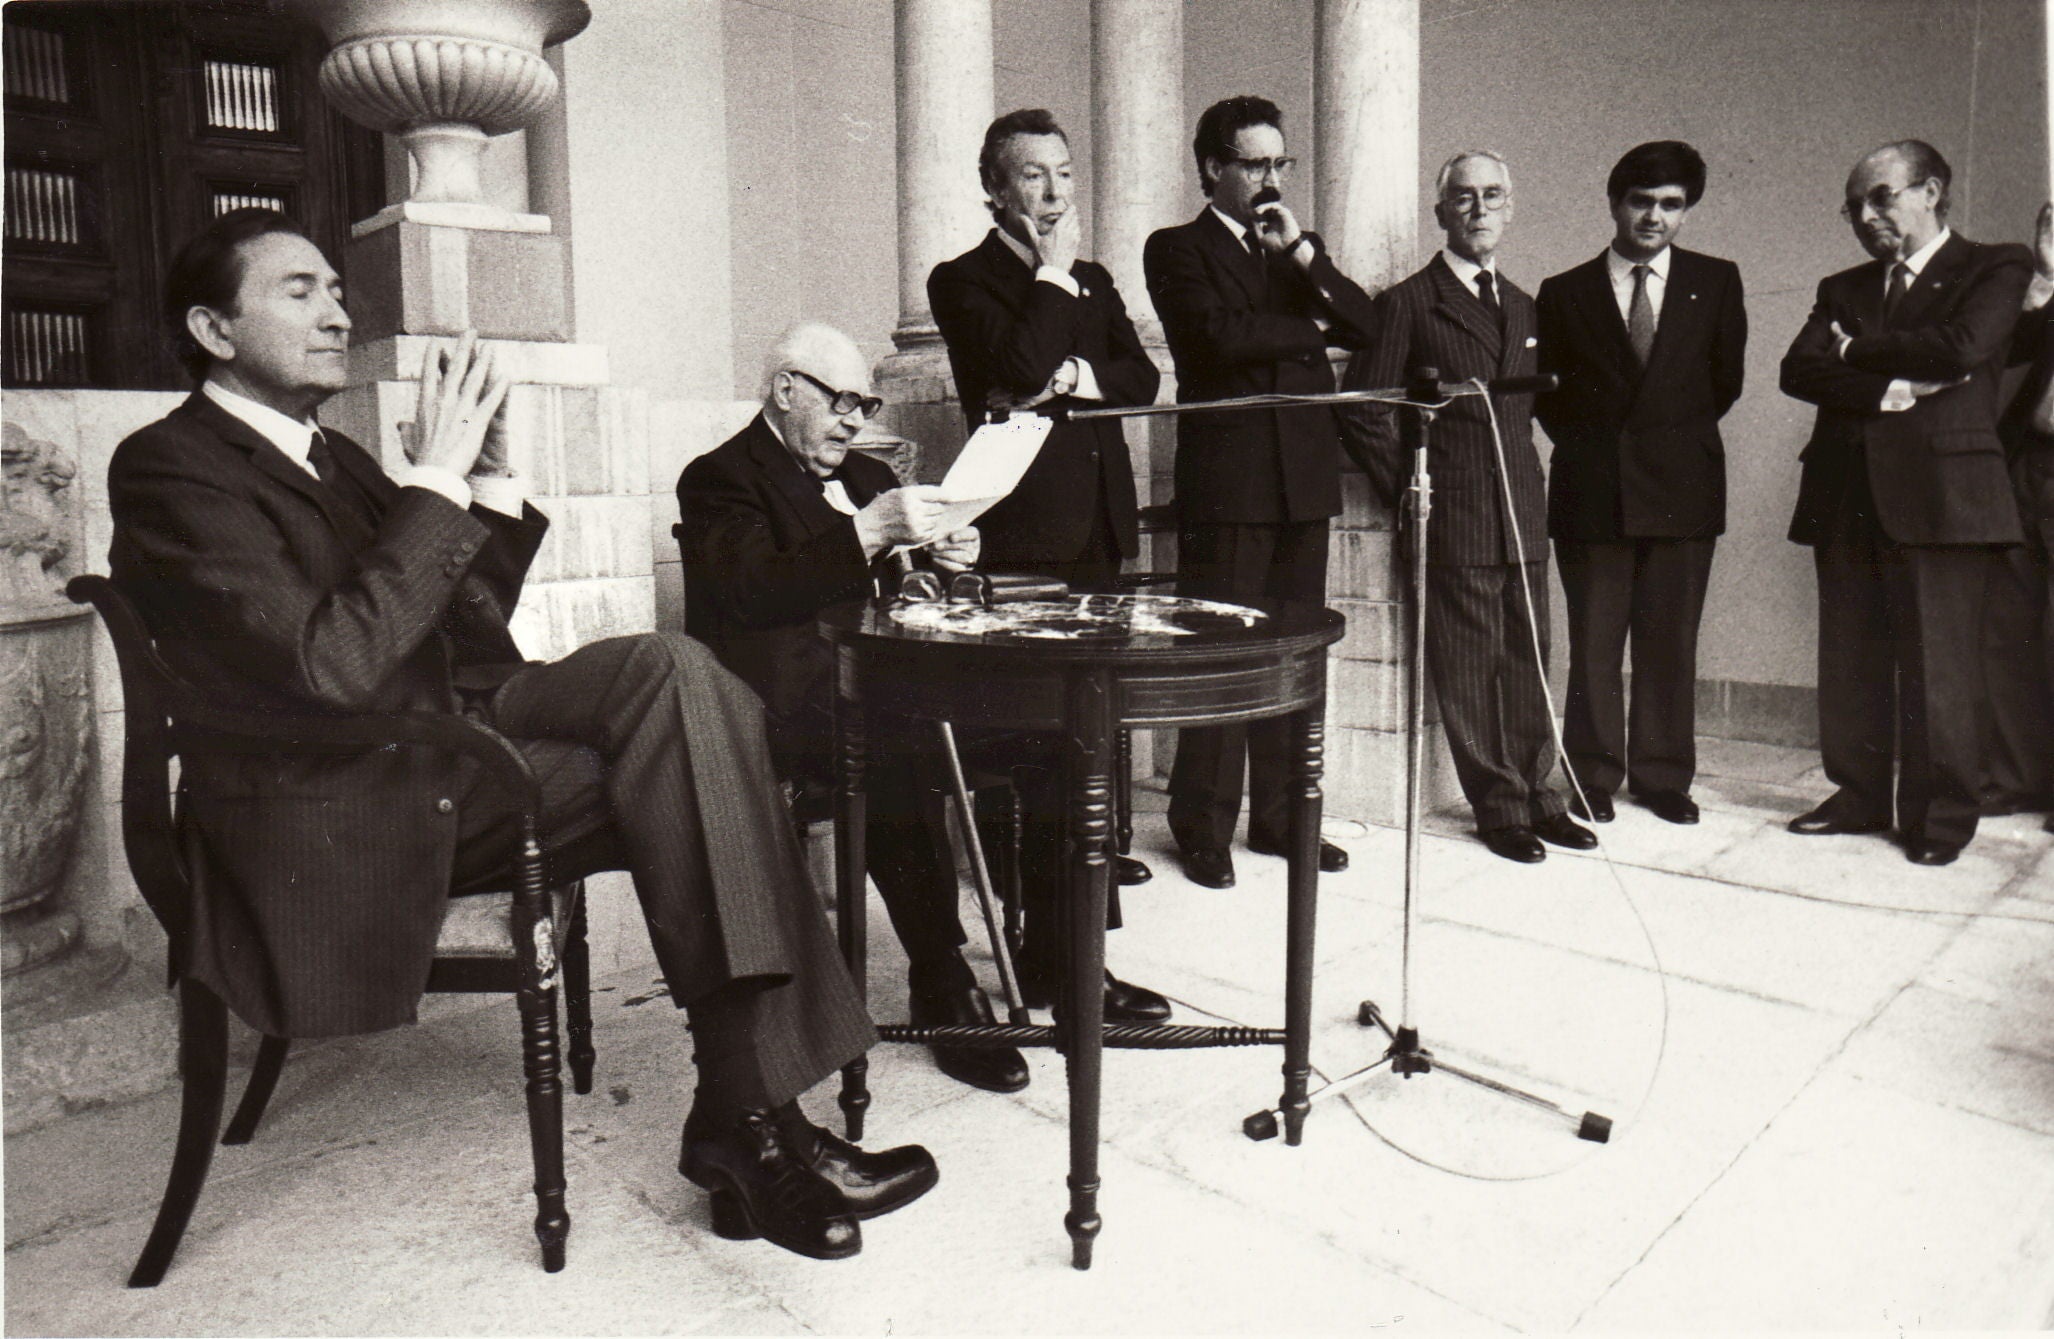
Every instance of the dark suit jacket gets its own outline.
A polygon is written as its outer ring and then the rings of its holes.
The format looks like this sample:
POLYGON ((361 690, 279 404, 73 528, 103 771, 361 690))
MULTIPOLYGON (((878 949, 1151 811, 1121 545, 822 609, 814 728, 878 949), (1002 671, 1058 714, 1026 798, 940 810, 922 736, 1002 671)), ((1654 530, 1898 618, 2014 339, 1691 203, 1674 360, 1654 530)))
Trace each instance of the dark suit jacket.
MULTIPOLYGON (((366 451, 336 432, 326 435, 341 475, 334 488, 354 488, 367 510, 356 511, 235 417, 197 393, 176 411, 125 439, 109 466, 113 578, 136 600, 162 651, 185 675, 240 707, 353 711, 454 710, 457 683, 484 689, 504 680, 522 661, 505 623, 548 522, 530 507, 519 520, 474 507, 467 512, 427 489, 399 489, 366 451)), ((458 819, 438 806, 461 782, 460 762, 430 749, 398 749, 342 758, 196 755, 183 760, 181 814, 204 842, 209 893, 196 899, 189 937, 173 966, 217 990, 246 1022, 274 1035, 307 1036, 371 1031, 412 1020, 450 889, 458 819)))
POLYGON ((1908 545, 2017 543, 2023 537, 1997 430, 1999 380, 2032 268, 2029 251, 2017 244, 1976 244, 1955 233, 1929 262, 1886 323, 1882 311, 1886 266, 1876 260, 1821 280, 1812 312, 1781 363, 1781 387, 1786 394, 1818 406, 1817 422, 1803 452, 1800 491, 1789 535, 1794 542, 1816 545, 1830 537, 1833 521, 1864 463, 1878 523, 1889 538, 1908 545), (1968 383, 1921 399, 1908 411, 1886 414, 1878 408, 1892 378, 1944 380, 1965 374, 1968 383), (1852 339, 1844 359, 1836 353, 1829 326, 1836 321, 1852 339))
POLYGON ((1571 541, 1709 537, 1724 532, 1726 494, 1724 444, 1717 424, 1741 393, 1747 332, 1740 273, 1730 261, 1672 248, 1667 285, 1650 359, 1644 370, 1636 358, 1613 292, 1606 254, 1542 282, 1537 298, 1539 371, 1559 377, 1559 389, 1536 400, 1536 414, 1554 446, 1549 474, 1548 517, 1550 535, 1571 541))
MULTIPOLYGON (((1082 290, 1080 297, 1035 280, 1033 270, 1010 251, 994 228, 975 249, 937 265, 927 281, 930 305, 946 345, 964 416, 972 430, 986 419, 986 395, 994 389, 1027 397, 1039 392, 1069 356, 1090 362, 1107 406, 1146 405, 1154 400, 1161 376, 1145 352, 1107 270, 1093 262, 1078 260, 1070 272, 1082 290)), ((1068 562, 1080 557, 1091 540, 1096 500, 1103 496, 1123 558, 1137 553, 1136 491, 1124 435, 1116 419, 1057 424, 1018 487, 977 521, 982 537, 981 566, 1026 567, 1038 562, 1068 562)), ((1094 407, 1092 402, 1061 397, 1046 403, 1047 410, 1094 407)))
MULTIPOLYGON (((866 563, 852 519, 827 504, 819 482, 801 467, 758 414, 737 436, 688 464, 678 480, 685 586, 686 632, 707 644, 721 661, 764 699, 774 752, 786 769, 802 765, 809 754, 824 759, 832 740, 833 650, 815 631, 815 615, 831 605, 871 596, 874 579, 891 570, 888 556, 866 563)), ((898 485, 890 467, 852 450, 836 474, 857 507, 898 485)))
MULTIPOLYGON (((1375 332, 1371 298, 1333 265, 1317 235, 1308 233, 1317 254, 1308 273, 1284 257, 1255 258, 1208 206, 1193 222, 1154 232, 1144 247, 1146 281, 1175 363, 1179 403, 1271 393, 1328 394, 1336 388, 1327 348, 1365 349, 1375 332), (1318 316, 1332 321, 1324 335, 1314 321, 1318 316)), ((1286 409, 1217 411, 1179 416, 1175 498, 1182 522, 1280 523, 1323 519, 1340 512, 1338 425, 1331 407, 1309 406, 1286 409)))
MULTIPOLYGON (((1350 361, 1344 384, 1349 390, 1403 385, 1418 368, 1435 368, 1443 381, 1532 375, 1536 366, 1536 317, 1533 299, 1500 274, 1497 285, 1504 314, 1503 333, 1480 298, 1437 256, 1422 269, 1385 292, 1377 301, 1377 342, 1350 361)), ((1431 429, 1429 467, 1434 489, 1429 525, 1429 562, 1451 566, 1516 563, 1517 551, 1505 515, 1495 449, 1482 397, 1457 398, 1436 417, 1431 429)), ((1532 395, 1494 397, 1514 507, 1528 562, 1545 559, 1544 485, 1531 433, 1532 395)), ((1387 405, 1347 406, 1342 415, 1346 444, 1386 505, 1395 507, 1410 476, 1413 437, 1410 421, 1401 435, 1398 412, 1387 405)))

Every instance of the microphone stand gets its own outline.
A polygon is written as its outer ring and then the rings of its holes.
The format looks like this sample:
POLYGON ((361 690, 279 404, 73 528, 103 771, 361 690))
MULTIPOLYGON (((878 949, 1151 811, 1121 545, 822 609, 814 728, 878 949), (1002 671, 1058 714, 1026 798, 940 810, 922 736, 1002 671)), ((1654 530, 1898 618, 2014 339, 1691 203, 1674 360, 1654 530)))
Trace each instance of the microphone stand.
MULTIPOLYGON (((1411 1015, 1411 943, 1420 870, 1425 757, 1425 646, 1427 611, 1427 556, 1432 497, 1429 452, 1432 425, 1438 413, 1458 397, 1541 393, 1555 389, 1556 377, 1545 375, 1453 383, 1441 382, 1435 369, 1425 368, 1405 387, 1300 395, 1257 395, 1186 404, 1071 410, 1058 415, 1073 420, 1314 405, 1391 404, 1413 410, 1417 429, 1408 494, 1414 525, 1414 556, 1411 564, 1412 636, 1408 667, 1406 812, 1399 1021, 1395 1028, 1373 1000, 1359 1005, 1357 1023, 1382 1030, 1389 1042, 1381 1058, 1310 1093, 1307 1105, 1349 1092, 1386 1065, 1403 1078, 1439 1072, 1565 1119, 1580 1140, 1608 1143, 1613 1121, 1592 1111, 1574 1112, 1538 1094, 1437 1057, 1423 1045, 1411 1015)), ((1276 1137, 1283 1110, 1269 1108, 1244 1118, 1243 1131, 1253 1141, 1276 1137)))

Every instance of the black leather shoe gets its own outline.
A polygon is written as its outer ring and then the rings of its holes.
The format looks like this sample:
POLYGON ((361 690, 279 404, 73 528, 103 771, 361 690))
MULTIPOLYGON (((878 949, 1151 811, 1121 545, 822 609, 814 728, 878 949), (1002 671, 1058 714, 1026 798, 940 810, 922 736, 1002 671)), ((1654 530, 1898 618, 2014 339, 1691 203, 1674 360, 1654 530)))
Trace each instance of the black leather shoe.
POLYGON ((1572 790, 1568 800, 1569 809, 1572 814, 1587 821, 1606 823, 1614 821, 1616 815, 1612 798, 1608 793, 1597 790, 1587 790, 1580 796, 1572 790))
POLYGON ((1535 836, 1548 843, 1569 849, 1588 850, 1596 848, 1598 839, 1595 833, 1577 823, 1564 812, 1532 824, 1531 830, 1535 836))
MULTIPOLYGON (((1153 1023, 1166 1021, 1172 1014, 1172 1006, 1163 995, 1147 988, 1119 980, 1108 971, 1105 975, 1104 1021, 1108 1023, 1153 1023)), ((1060 992, 1060 977, 1022 971, 1020 982, 1023 1002, 1032 1008, 1049 1008, 1054 1006, 1060 992)))
MULTIPOLYGON (((1321 873, 1337 873, 1346 870, 1349 865, 1349 856, 1346 850, 1323 839, 1318 843, 1318 866, 1321 873)), ((1273 856, 1285 856, 1288 852, 1280 845, 1274 846, 1259 842, 1252 836, 1248 842, 1249 851, 1259 854, 1273 856)))
POLYGON ((1235 887, 1236 877, 1230 852, 1225 847, 1179 848, 1185 876, 1192 882, 1208 888, 1225 889, 1235 887))
POLYGON ((930 1152, 920 1145, 907 1145, 870 1153, 817 1126, 810 1126, 814 1141, 813 1157, 808 1161, 809 1168, 841 1192, 855 1218, 862 1221, 890 1213, 921 1197, 938 1182, 938 1169, 930 1152))
POLYGON ((844 1192, 794 1154, 772 1113, 749 1111, 724 1130, 700 1119, 696 1107, 685 1123, 679 1169, 689 1179, 712 1193, 712 1226, 720 1237, 736 1240, 765 1239, 792 1252, 818 1259, 842 1259, 861 1251, 861 1230, 844 1192))
POLYGON ((1964 848, 1960 845, 1920 839, 1906 842, 1905 849, 1908 860, 1913 864, 1925 866, 1944 866, 1954 862, 1964 848))
MULTIPOLYGON (((938 1069, 955 1080, 983 1090, 1001 1093, 1017 1092, 1029 1085, 1030 1070, 1018 1049, 936 1045, 930 1047, 938 1069)), ((974 985, 962 989, 937 990, 916 985, 910 995, 910 1018, 915 1025, 996 1024, 995 1016, 984 989, 974 985)))
POLYGON ((1666 822, 1682 825, 1697 824, 1700 820, 1700 809, 1687 793, 1675 790, 1656 790, 1636 793, 1635 797, 1639 804, 1666 822))
POLYGON ((1116 855, 1114 861, 1114 872, 1115 882, 1120 886, 1137 886, 1149 882, 1153 876, 1151 868, 1144 861, 1125 855, 1116 855))
POLYGON ((1545 860, 1545 849, 1533 830, 1523 825, 1509 825, 1479 830, 1478 835, 1487 848, 1500 857, 1522 863, 1537 863, 1545 860))
POLYGON ((1875 833, 1889 829, 1890 821, 1887 817, 1872 819, 1852 819, 1843 817, 1841 808, 1830 799, 1814 809, 1791 820, 1786 827, 1790 832, 1802 835, 1830 835, 1875 833))

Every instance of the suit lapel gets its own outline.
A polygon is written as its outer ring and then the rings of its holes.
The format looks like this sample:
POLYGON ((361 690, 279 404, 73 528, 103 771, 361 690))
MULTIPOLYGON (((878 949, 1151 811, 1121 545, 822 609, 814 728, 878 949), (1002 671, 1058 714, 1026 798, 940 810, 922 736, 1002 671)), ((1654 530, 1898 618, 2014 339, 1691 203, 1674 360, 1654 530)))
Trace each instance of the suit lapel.
POLYGON ((1469 334, 1484 350, 1493 366, 1501 360, 1508 342, 1479 296, 1460 281, 1441 256, 1437 255, 1428 267, 1434 285, 1437 310, 1469 334))
POLYGON ((1928 262, 1885 323, 1885 328, 1898 329, 1919 324, 1930 307, 1953 288, 1959 272, 1968 259, 1970 245, 1958 234, 1953 234, 1928 262))
POLYGON ((1236 237, 1209 206, 1201 212, 1196 224, 1218 261, 1251 301, 1260 304, 1267 298, 1267 282, 1259 262, 1250 253, 1244 241, 1236 237))
POLYGON ((766 480, 809 537, 821 535, 845 519, 826 499, 821 482, 801 467, 760 415, 749 424, 748 449, 751 462, 766 480))
POLYGON ((1530 344, 1534 342, 1537 322, 1532 299, 1523 290, 1512 284, 1500 273, 1498 277, 1498 289, 1505 316, 1504 332, 1497 361, 1498 376, 1520 375, 1533 370, 1527 356, 1530 344))
POLYGON ((1608 251, 1576 271, 1569 294, 1588 326, 1595 331, 1602 347, 1624 381, 1631 384, 1640 378, 1641 372, 1625 321, 1619 310, 1609 271, 1608 251))
POLYGON ((317 509, 339 536, 355 536, 360 529, 347 514, 341 501, 318 478, 286 456, 278 447, 242 420, 216 404, 203 393, 196 392, 187 402, 187 407, 223 440, 247 453, 254 468, 275 482, 300 496, 317 509))

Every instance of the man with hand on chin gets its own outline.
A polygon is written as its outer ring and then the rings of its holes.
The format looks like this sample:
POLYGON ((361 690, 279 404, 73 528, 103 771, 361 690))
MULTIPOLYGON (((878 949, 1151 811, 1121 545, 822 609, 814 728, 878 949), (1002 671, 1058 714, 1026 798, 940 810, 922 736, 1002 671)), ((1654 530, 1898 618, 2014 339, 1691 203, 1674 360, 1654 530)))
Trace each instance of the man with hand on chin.
MULTIPOLYGON (((524 661, 506 625, 548 523, 509 470, 502 407, 510 386, 472 335, 428 352, 404 468, 391 477, 363 447, 315 423, 315 409, 345 385, 349 324, 336 270, 286 216, 244 208, 219 216, 174 257, 166 287, 173 342, 200 386, 183 405, 123 441, 109 466, 113 580, 137 603, 162 655, 206 692, 256 710, 461 713, 495 727, 529 759, 541 783, 540 837, 558 878, 627 868, 672 1000, 687 1013, 699 1082, 684 1127, 679 1170, 712 1193, 714 1231, 828 1259, 860 1251, 859 1222, 905 1205, 936 1183, 934 1161, 918 1146, 868 1153, 809 1123, 798 1096, 863 1053, 876 1037, 813 894, 767 754, 757 699, 697 641, 663 633, 607 638, 550 663, 524 661)), ((182 759, 180 819, 194 828, 210 876, 172 950, 174 972, 211 990, 254 1029, 282 1038, 368 1033, 413 1021, 450 895, 506 885, 519 824, 514 802, 477 769, 440 750, 399 748, 331 758, 189 751, 182 759)))
MULTIPOLYGON (((944 341, 966 422, 974 430, 991 413, 1152 404, 1160 381, 1105 267, 1078 257, 1081 238, 1067 135, 1048 110, 1023 108, 998 117, 987 127, 978 169, 995 225, 976 248, 937 265, 928 278, 929 303, 944 341)), ((983 567, 992 571, 1054 576, 1078 588, 1106 588, 1138 549, 1136 493, 1125 436, 1117 420, 1059 421, 1014 491, 979 517, 983 567)), ((1026 910, 1022 979, 1035 999, 1052 996, 1061 957, 1052 897, 1061 878, 1062 798, 1053 763, 1015 773, 1029 817, 1023 852, 1026 910)), ((1159 1021, 1171 1012, 1163 996, 1108 976, 1106 1017, 1120 1021, 1159 1021)), ((1144 863, 1122 855, 1116 858, 1117 882, 1136 885, 1151 876, 1144 863)), ((1120 922, 1116 893, 1108 923, 1120 922)))
MULTIPOLYGON (((1192 145, 1200 187, 1209 200, 1194 220, 1151 234, 1143 254, 1147 283, 1175 364, 1180 403, 1266 394, 1330 394, 1336 389, 1329 348, 1362 349, 1374 336, 1370 297, 1334 265, 1318 235, 1302 230, 1280 193, 1297 161, 1286 153, 1281 110, 1265 98, 1238 95, 1201 114, 1192 145)), ((1175 474, 1180 592, 1231 602, 1259 599, 1324 603, 1330 519, 1341 511, 1339 430, 1333 408, 1312 404, 1290 408, 1216 411, 1178 416, 1175 474)), ((1288 725, 1281 719, 1182 730, 1169 787, 1169 824, 1191 881, 1210 888, 1231 888, 1236 880, 1230 849, 1240 815, 1245 772, 1249 813, 1247 846, 1260 854, 1282 854, 1288 821, 1288 725)), ((1323 840, 1317 857, 1323 873, 1347 868, 1347 852, 1323 840)))
POLYGON ((1819 719, 1822 762, 1837 792, 1788 826, 1807 836, 1888 830, 1894 821, 1909 860, 1925 866, 1951 863, 1977 830, 1986 704, 1979 660, 1985 592, 2003 546, 2021 543, 2022 529, 1998 431, 1999 381, 2033 271, 2032 255, 2019 244, 1974 244, 1947 226, 1951 167, 1930 143, 1910 139, 1885 145, 1860 159, 1847 180, 1843 215, 1872 261, 1821 280, 1814 307, 1780 365, 1783 392, 1817 406, 1789 538, 1814 548, 1819 598, 1819 719))

